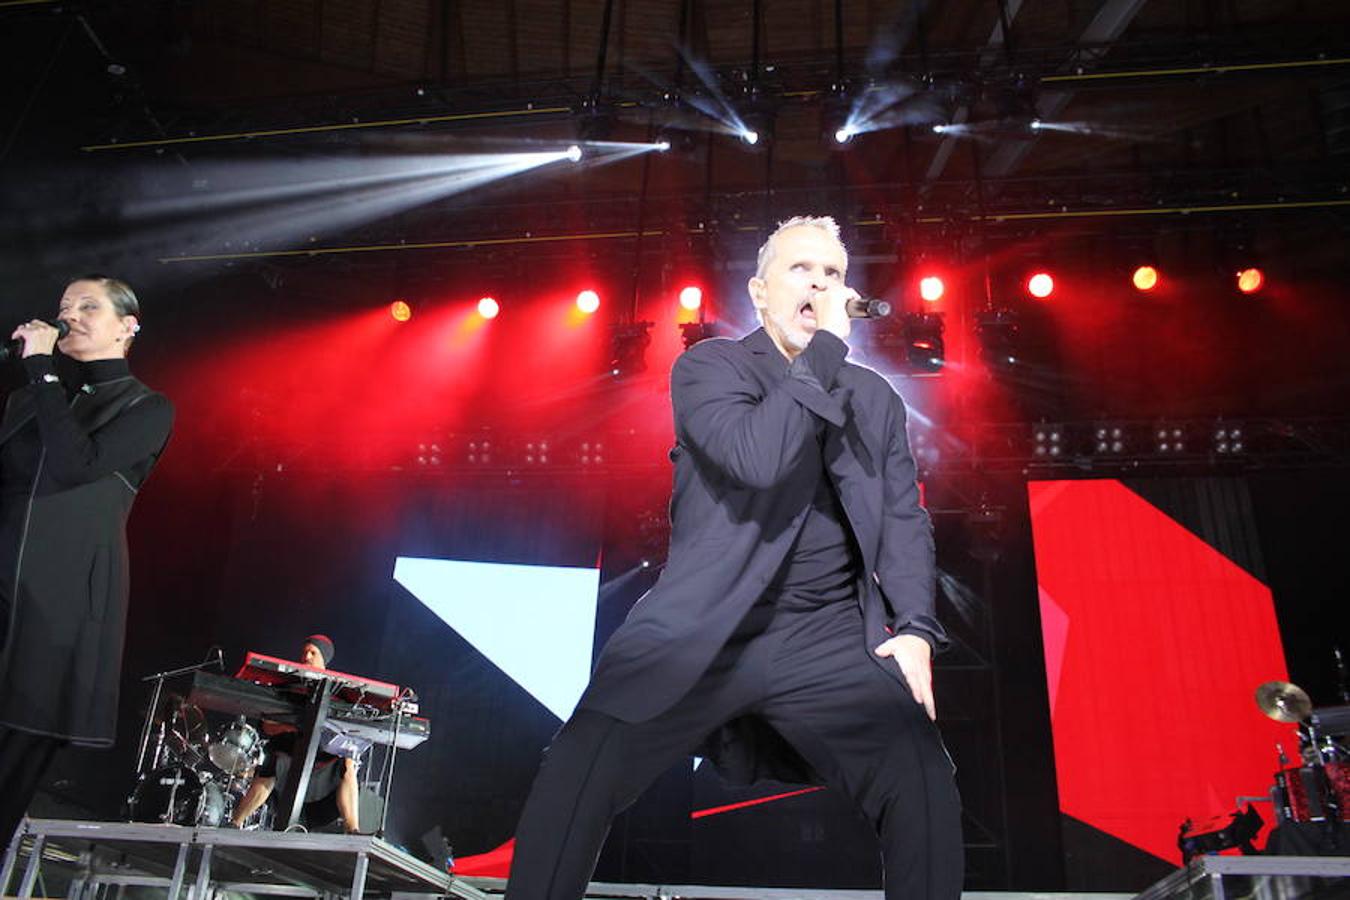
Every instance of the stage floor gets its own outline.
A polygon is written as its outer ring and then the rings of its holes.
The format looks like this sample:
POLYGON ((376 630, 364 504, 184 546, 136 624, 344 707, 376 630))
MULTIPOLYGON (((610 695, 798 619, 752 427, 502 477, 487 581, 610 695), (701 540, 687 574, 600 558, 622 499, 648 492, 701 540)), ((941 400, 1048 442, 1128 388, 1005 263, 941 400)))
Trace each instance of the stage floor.
MULTIPOLYGON (((185 895, 191 900, 207 900, 220 891, 250 895, 363 899, 367 895, 396 899, 446 897, 481 900, 502 896, 504 879, 454 877, 373 836, 263 832, 137 823, 115 823, 53 819, 27 819, 6 854, 0 874, 0 896, 32 897, 40 883, 46 896, 54 885, 70 900, 91 900, 110 888, 146 887, 174 900, 185 895)), ((961 900, 1238 900, 1343 900, 1350 897, 1350 857, 1201 857, 1139 894, 1046 892, 964 892, 961 900)), ((881 891, 594 882, 585 896, 592 900, 881 900, 881 891)))

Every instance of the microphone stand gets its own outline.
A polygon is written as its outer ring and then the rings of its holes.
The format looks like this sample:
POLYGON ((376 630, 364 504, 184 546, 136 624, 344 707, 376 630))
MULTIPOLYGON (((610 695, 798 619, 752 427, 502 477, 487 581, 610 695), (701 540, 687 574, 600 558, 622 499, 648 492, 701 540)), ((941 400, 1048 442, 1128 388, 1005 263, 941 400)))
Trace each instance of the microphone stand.
POLYGON ((155 682, 142 731, 138 751, 136 772, 138 781, 144 777, 147 764, 145 756, 153 729, 153 720, 158 707, 164 683, 167 679, 192 672, 202 670, 212 666, 217 666, 223 669, 223 657, 218 654, 214 658, 200 663, 166 671, 143 677, 142 682, 155 682))

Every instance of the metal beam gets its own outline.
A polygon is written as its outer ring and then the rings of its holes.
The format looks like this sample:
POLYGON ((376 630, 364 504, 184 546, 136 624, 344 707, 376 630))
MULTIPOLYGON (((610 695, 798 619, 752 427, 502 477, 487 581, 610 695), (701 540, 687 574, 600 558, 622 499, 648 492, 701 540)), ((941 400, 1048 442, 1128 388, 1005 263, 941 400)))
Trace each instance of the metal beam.
MULTIPOLYGON (((1005 43, 1004 18, 1000 7, 1000 15, 996 21, 986 46, 979 56, 978 68, 985 68, 993 64, 998 53, 1002 50, 1005 43)), ((924 177, 924 181, 935 181, 941 177, 955 149, 957 138, 949 136, 944 138, 934 155, 924 177)), ((1010 27, 1021 8, 1024 0, 1006 0, 1006 19, 1010 27)), ((970 113, 969 107, 964 105, 957 109, 953 117, 952 124, 962 124, 968 120, 970 113)))
MULTIPOLYGON (((1107 45, 1117 41, 1148 0, 1107 0, 1079 38, 1079 43, 1091 45, 1107 45)), ((1037 135, 1026 139, 1003 144, 990 157, 987 164, 987 174, 991 177, 1004 177, 1016 169, 1035 145, 1037 135)), ((1047 121, 1054 121, 1068 105, 1074 94, 1070 91, 1047 91, 1037 98, 1036 107, 1038 117, 1047 121)))

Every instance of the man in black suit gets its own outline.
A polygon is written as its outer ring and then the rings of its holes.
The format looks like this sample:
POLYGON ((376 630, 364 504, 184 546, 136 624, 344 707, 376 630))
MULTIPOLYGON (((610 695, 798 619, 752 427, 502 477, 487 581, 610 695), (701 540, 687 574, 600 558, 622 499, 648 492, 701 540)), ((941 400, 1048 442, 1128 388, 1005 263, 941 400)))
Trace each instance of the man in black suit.
POLYGON ((671 375, 676 437, 671 546, 663 575, 605 646, 585 696, 546 754, 519 824, 507 900, 575 900, 583 895, 612 817, 631 803, 656 776, 697 747, 731 777, 823 782, 853 798, 880 838, 888 900, 959 897, 963 868, 959 804, 952 767, 934 723, 930 656, 947 642, 934 613, 935 562, 930 521, 920 506, 901 399, 878 373, 845 361, 850 325, 845 303, 859 295, 846 285, 847 254, 833 219, 798 217, 781 224, 761 249, 749 292, 763 327, 740 340, 704 340, 679 358, 671 375))

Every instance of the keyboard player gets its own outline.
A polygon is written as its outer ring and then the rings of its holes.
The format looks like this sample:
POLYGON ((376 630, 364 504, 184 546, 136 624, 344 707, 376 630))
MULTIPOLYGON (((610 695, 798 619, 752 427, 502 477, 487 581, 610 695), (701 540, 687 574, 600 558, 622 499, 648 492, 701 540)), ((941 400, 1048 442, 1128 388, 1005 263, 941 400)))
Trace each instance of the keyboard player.
MULTIPOLYGON (((345 736, 325 734, 323 749, 317 754, 305 798, 305 818, 312 827, 320 827, 340 818, 346 833, 359 833, 357 759, 370 743, 345 736)), ((296 731, 290 726, 264 722, 263 729, 270 735, 264 760, 256 769, 253 780, 231 816, 231 825, 239 828, 268 799, 279 784, 285 784, 295 755, 296 731)), ((304 638, 298 661, 309 667, 322 670, 327 668, 335 652, 333 641, 324 634, 314 634, 304 638)))

